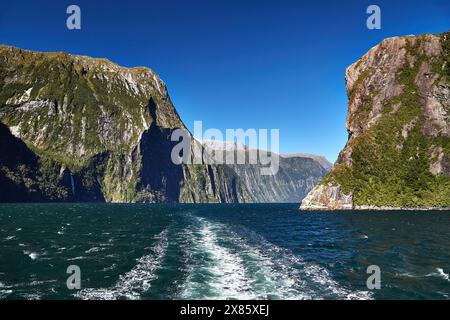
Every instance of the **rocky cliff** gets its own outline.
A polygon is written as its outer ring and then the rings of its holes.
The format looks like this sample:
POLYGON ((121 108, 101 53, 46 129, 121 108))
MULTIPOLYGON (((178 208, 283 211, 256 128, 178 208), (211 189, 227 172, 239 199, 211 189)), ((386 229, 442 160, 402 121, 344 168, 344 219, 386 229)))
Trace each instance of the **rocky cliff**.
MULTIPOLYGON (((263 203, 268 202, 291 203, 297 203, 302 200, 313 187, 326 175, 329 170, 331 165, 324 157, 307 154, 286 155, 277 155, 279 163, 279 168, 277 174, 273 175, 261 175, 261 165, 257 164, 244 164, 226 165, 234 171, 241 182, 252 196, 251 202, 263 203)), ((244 146, 236 146, 224 145, 227 151, 224 155, 225 158, 230 152, 235 154, 235 158, 237 158, 236 152, 241 148, 245 149, 245 155, 248 160, 250 152, 256 152, 256 150, 250 150, 244 146)), ((214 148, 218 147, 207 143, 205 146, 210 154, 214 154, 214 148)), ((224 149, 219 146, 218 149, 224 149)))
POLYGON ((346 124, 349 138, 336 163, 328 175, 308 195, 302 202, 301 208, 311 210, 361 209, 450 208, 450 32, 439 35, 430 35, 399 37, 384 40, 346 70, 346 84, 349 102, 346 124))
POLYGON ((326 172, 315 162, 302 163, 290 171, 288 164, 281 170, 282 174, 274 182, 261 185, 265 180, 252 180, 249 172, 257 168, 250 167, 243 173, 233 166, 212 164, 190 165, 174 165, 171 160, 171 151, 176 142, 170 141, 173 130, 186 129, 171 101, 164 83, 152 70, 143 67, 133 68, 123 68, 107 60, 59 53, 38 53, 0 45, 0 144, 2 148, 0 155, 0 201, 89 201, 122 202, 242 202, 285 201, 292 189, 299 197, 309 190, 326 172), (302 166, 307 169, 302 176, 294 173, 302 166))

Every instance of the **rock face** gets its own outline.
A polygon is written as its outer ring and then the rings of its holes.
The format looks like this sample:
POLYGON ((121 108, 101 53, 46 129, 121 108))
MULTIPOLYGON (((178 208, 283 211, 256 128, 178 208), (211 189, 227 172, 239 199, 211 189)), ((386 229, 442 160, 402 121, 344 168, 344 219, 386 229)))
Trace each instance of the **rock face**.
POLYGON ((285 158, 280 156, 279 172, 275 175, 261 175, 260 166, 256 165, 235 165, 231 166, 239 177, 241 182, 246 186, 249 192, 253 197, 252 202, 256 202, 260 203, 269 202, 297 203, 303 199, 308 193, 322 178, 329 171, 318 162, 310 158, 296 157, 285 158))
POLYGON ((346 124, 349 138, 336 163, 328 175, 309 194, 302 202, 301 209, 311 210, 413 208, 423 209, 430 208, 450 208, 450 32, 439 35, 427 35, 389 38, 383 41, 346 70, 346 84, 349 101, 346 124))
POLYGON ((303 207, 307 205, 307 209, 312 210, 353 210, 353 195, 345 195, 342 190, 341 186, 335 186, 331 184, 326 185, 319 185, 315 188, 303 199, 302 203, 303 207))
MULTIPOLYGON (((186 129, 171 101, 164 82, 149 68, 124 68, 105 60, 59 53, 38 53, 0 45, 0 144, 2 148, 0 155, 0 202, 28 201, 169 202, 203 203, 208 202, 251 202, 300 200, 326 172, 317 162, 304 158, 299 158, 282 164, 279 174, 271 179, 256 177, 256 167, 251 166, 245 169, 232 166, 212 164, 190 165, 175 165, 171 160, 171 150, 178 142, 171 141, 171 133, 178 129, 186 129), (291 191, 300 198, 296 199, 290 197, 291 191)), ((197 143, 190 135, 192 143, 197 143)))

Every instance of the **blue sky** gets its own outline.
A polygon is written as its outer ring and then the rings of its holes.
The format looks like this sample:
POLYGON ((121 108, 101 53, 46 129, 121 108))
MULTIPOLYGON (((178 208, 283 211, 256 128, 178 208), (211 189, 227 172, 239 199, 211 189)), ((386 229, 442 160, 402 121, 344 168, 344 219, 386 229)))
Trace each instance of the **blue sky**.
POLYGON ((37 51, 59 51, 107 58, 123 66, 148 66, 157 72, 168 86, 171 97, 185 124, 192 130, 195 120, 202 120, 204 128, 256 128, 280 129, 280 148, 283 153, 307 152, 325 155, 329 160, 334 161, 347 140, 345 125, 347 102, 344 81, 345 68, 384 38, 399 35, 430 33, 440 33, 450 29, 450 0, 413 1, 365 1, 347 0, 343 1, 259 0, 183 0, 71 1, 37 0, 31 1, 3 0, 0 5, 0 43, 37 51), (66 7, 71 4, 79 5, 82 12, 82 31, 69 31, 66 27, 66 7), (366 8, 372 4, 380 5, 382 15, 382 30, 368 30, 366 26, 366 8))

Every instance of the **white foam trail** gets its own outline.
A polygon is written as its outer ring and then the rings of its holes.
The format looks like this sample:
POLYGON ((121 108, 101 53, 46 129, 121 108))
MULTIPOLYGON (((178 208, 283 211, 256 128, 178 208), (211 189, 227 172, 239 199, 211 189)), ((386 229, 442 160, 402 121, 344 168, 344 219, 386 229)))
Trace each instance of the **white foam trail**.
POLYGON ((158 242, 152 247, 152 254, 147 255, 140 258, 135 266, 128 272, 120 277, 114 286, 110 288, 88 289, 84 289, 78 292, 75 296, 78 298, 85 300, 113 300, 125 298, 134 300, 139 299, 142 292, 148 291, 151 286, 151 282, 157 278, 155 272, 160 266, 166 254, 168 246, 168 231, 167 229, 158 234, 158 242))
MULTIPOLYGON (((262 237, 245 229, 245 240, 238 234, 232 231, 225 225, 218 223, 212 223, 202 218, 197 218, 200 225, 199 239, 191 238, 192 246, 186 248, 192 252, 194 265, 183 287, 181 298, 190 299, 315 299, 329 298, 350 299, 369 299, 371 296, 370 292, 349 290, 340 285, 334 280, 326 269, 317 265, 306 263, 286 249, 281 248, 270 243, 262 237), (234 250, 223 242, 230 242, 234 250), (208 275, 202 277, 198 273, 208 275), (255 244, 250 244, 247 238, 255 244), (201 260, 202 252, 205 257, 201 260)), ((194 236, 191 232, 189 236, 194 236)))
POLYGON ((334 280, 327 269, 318 265, 304 261, 287 249, 279 247, 269 242, 264 238, 253 232, 243 228, 245 232, 253 243, 257 243, 257 246, 248 244, 245 244, 260 255, 269 259, 276 268, 273 272, 282 279, 290 279, 292 286, 295 290, 291 289, 291 292, 287 294, 283 286, 279 287, 282 299, 322 299, 327 298, 350 299, 370 299, 372 294, 368 291, 353 291, 344 287, 334 280))
POLYGON ((260 253, 257 249, 240 242, 240 238, 229 231, 226 236, 226 240, 232 240, 234 244, 238 244, 237 249, 234 250, 221 244, 220 237, 217 233, 226 229, 225 225, 209 222, 202 218, 197 218, 200 228, 196 239, 192 232, 187 235, 191 237, 192 246, 186 248, 191 251, 193 263, 188 277, 183 286, 181 298, 186 299, 265 299, 270 298, 277 299, 304 299, 308 297, 304 292, 296 291, 292 286, 300 280, 289 276, 288 272, 281 274, 276 272, 272 260, 260 253))
POLYGON ((270 299, 300 300, 309 299, 313 293, 307 286, 305 282, 298 277, 294 269, 288 266, 283 264, 281 268, 274 260, 256 248, 243 243, 240 244, 242 249, 240 254, 246 257, 247 264, 252 264, 254 269, 250 274, 252 281, 252 287, 254 294, 254 299, 270 299))
POLYGON ((182 299, 251 299, 249 293, 251 289, 247 280, 246 271, 241 258, 226 248, 218 244, 218 239, 213 229, 213 226, 203 219, 199 218, 201 225, 199 232, 201 239, 194 239, 194 246, 192 253, 196 261, 191 261, 195 264, 191 268, 190 273, 183 287, 183 291, 181 295, 182 299), (201 280, 196 279, 198 276, 201 280))
POLYGON ((331 296, 333 298, 334 296, 340 299, 353 300, 366 300, 371 299, 372 295, 370 291, 353 291, 341 285, 331 277, 328 270, 324 268, 317 265, 311 264, 304 264, 303 269, 307 277, 311 280, 318 284, 319 284, 321 293, 317 293, 320 298, 327 297, 331 296))

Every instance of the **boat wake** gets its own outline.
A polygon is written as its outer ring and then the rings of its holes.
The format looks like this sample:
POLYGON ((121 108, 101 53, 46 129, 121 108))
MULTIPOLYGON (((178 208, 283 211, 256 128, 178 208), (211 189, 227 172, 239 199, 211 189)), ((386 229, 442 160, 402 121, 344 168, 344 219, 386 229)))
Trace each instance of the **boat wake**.
POLYGON ((188 257, 188 276, 182 287, 181 299, 222 299, 228 297, 246 299, 251 299, 251 285, 247 275, 243 260, 240 256, 235 254, 229 249, 219 244, 219 240, 212 227, 201 219, 201 226, 195 233, 189 230, 186 234, 190 236, 188 243, 188 247, 184 248, 188 257))
POLYGON ((237 232, 231 229, 226 225, 209 221, 203 218, 192 217, 195 222, 191 224, 193 228, 185 230, 186 241, 183 249, 189 261, 188 275, 180 290, 180 299, 294 299, 371 299, 370 291, 355 291, 345 288, 337 283, 331 276, 327 269, 317 265, 305 262, 287 250, 271 244, 262 237, 244 228, 237 232))
POLYGON ((140 258, 130 271, 120 276, 118 280, 112 287, 83 289, 74 295, 78 298, 100 300, 129 299, 140 299, 145 293, 147 297, 153 281, 157 279, 156 271, 165 267, 163 263, 168 253, 169 241, 178 249, 177 259, 183 264, 180 270, 183 275, 181 281, 173 281, 177 288, 169 298, 194 300, 209 299, 227 299, 248 300, 281 299, 299 300, 310 299, 371 299, 371 293, 367 291, 357 291, 344 287, 334 280, 329 271, 324 267, 304 261, 287 249, 274 245, 259 235, 243 227, 232 228, 225 224, 210 221, 204 218, 189 215, 186 222, 178 233, 170 232, 175 237, 169 239, 168 228, 158 235, 156 244, 151 248, 151 253, 140 258))
POLYGON ((167 251, 168 243, 168 230, 166 229, 157 236, 157 242, 151 250, 153 252, 138 259, 137 264, 128 272, 120 277, 114 286, 110 288, 101 288, 97 289, 91 288, 81 290, 75 294, 75 297, 85 300, 107 300, 128 299, 135 300, 140 298, 141 294, 149 290, 151 286, 151 282, 157 278, 155 272, 161 265, 167 251))

